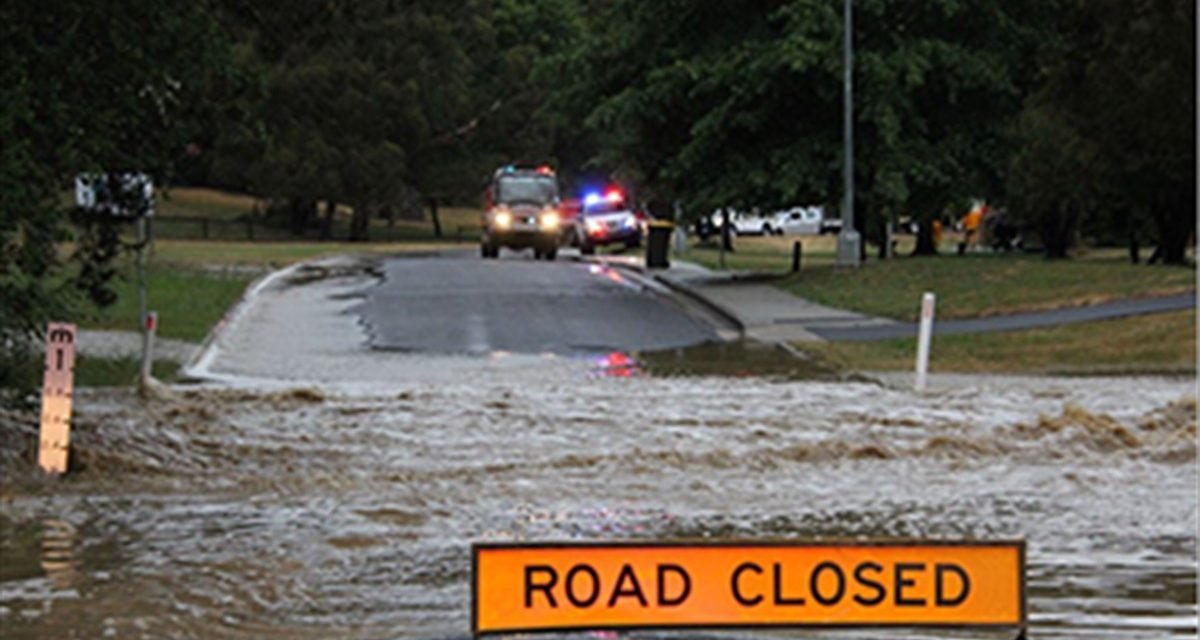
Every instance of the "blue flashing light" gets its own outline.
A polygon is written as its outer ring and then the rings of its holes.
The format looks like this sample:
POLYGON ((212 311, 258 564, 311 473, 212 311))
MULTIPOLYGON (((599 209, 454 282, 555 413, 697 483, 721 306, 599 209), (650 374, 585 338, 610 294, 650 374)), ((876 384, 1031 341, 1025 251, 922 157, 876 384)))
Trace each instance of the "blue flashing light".
POLYGON ((590 206, 600 203, 602 200, 601 194, 593 192, 585 195, 584 201, 585 205, 590 206))

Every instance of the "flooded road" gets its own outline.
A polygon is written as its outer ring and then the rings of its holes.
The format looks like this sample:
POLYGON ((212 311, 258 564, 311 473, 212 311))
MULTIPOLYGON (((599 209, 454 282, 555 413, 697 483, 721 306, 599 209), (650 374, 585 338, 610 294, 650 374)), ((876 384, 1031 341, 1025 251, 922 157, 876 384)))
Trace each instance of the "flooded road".
MULTIPOLYGON (((560 362, 472 384, 412 384, 328 395, 314 390, 177 390, 177 397, 145 403, 121 392, 85 392, 79 401, 74 474, 60 482, 37 480, 21 447, 6 437, 0 535, 0 635, 7 637, 465 637, 469 631, 469 544, 473 541, 858 536, 1028 539, 1033 638, 1186 637, 1196 635, 1194 405, 1187 380, 1135 379, 1064 380, 966 379, 928 397, 866 383, 772 381, 759 378, 601 377, 591 364, 560 362)), ((770 633, 787 637, 880 637, 875 633, 770 633)), ((962 637, 962 633, 900 632, 889 637, 962 637)))
MULTIPOLYGON (((71 475, 53 482, 34 470, 35 420, 27 414, 0 413, 0 638, 461 638, 469 636, 470 544, 475 541, 677 539, 808 539, 823 537, 1025 538, 1028 545, 1031 638, 1152 638, 1196 636, 1196 495, 1194 379, 933 377, 929 394, 839 374, 778 349, 721 344, 655 353, 429 355, 373 349, 360 311, 378 277, 355 268, 316 274, 297 270, 258 288, 254 302, 239 308, 195 370, 225 383, 178 387, 149 401, 122 390, 77 392, 71 475)), ((892 638, 1012 637, 1004 631, 806 631, 712 634, 717 637, 892 638)), ((687 634, 631 632, 621 637, 698 637, 687 634)))

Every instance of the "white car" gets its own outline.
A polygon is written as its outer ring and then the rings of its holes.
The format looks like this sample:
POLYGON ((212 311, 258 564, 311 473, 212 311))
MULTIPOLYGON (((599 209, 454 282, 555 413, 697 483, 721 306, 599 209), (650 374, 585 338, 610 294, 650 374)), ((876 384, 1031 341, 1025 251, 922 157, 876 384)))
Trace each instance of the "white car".
POLYGON ((795 207, 777 212, 773 219, 773 224, 779 233, 788 234, 814 235, 839 232, 841 225, 841 219, 827 219, 824 214, 824 208, 819 206, 809 206, 807 207, 795 207))
MULTIPOLYGON (((780 232, 772 219, 765 218, 755 213, 743 212, 729 209, 729 221, 733 235, 778 235, 780 232)), ((717 210, 710 217, 713 229, 719 229, 724 220, 722 210, 717 210)))

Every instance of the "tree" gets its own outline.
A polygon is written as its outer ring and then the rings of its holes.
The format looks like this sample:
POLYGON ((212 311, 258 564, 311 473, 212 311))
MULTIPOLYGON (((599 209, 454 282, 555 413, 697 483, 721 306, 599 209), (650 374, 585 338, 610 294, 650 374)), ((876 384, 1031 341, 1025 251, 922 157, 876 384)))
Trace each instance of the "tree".
POLYGON ((1107 238, 1126 236, 1135 244, 1143 227, 1153 227, 1162 261, 1171 264, 1184 263, 1188 241, 1195 236, 1195 70, 1194 51, 1195 3, 1185 0, 1071 0, 1063 2, 1052 32, 1057 35, 1039 70, 1037 89, 1027 97, 1018 133, 1027 152, 1014 156, 1013 200, 1022 204, 1015 211, 1025 222, 1053 236, 1044 239, 1052 255, 1065 254, 1052 230, 1067 225, 1107 238))
MULTIPOLYGON (((840 6, 818 0, 642 3, 616 0, 600 16, 607 29, 590 31, 582 52, 570 61, 560 101, 570 105, 586 105, 586 122, 601 142, 597 160, 686 201, 694 216, 725 205, 770 207, 800 203, 834 203, 840 199, 842 70, 840 6)), ((1004 122, 1018 111, 1025 86, 1022 73, 1034 48, 1034 30, 1025 25, 1043 13, 1037 2, 915 3, 892 0, 861 0, 855 4, 857 198, 872 229, 884 210, 906 211, 928 222, 949 205, 1000 191, 1006 155, 1004 122)))
POLYGON ((226 126, 216 144, 215 179, 224 182, 241 175, 248 190, 279 203, 295 230, 312 221, 318 200, 352 206, 351 239, 366 239, 371 216, 378 214, 416 218, 430 199, 461 201, 476 198, 483 180, 493 167, 522 158, 545 158, 554 133, 537 114, 542 92, 531 73, 541 56, 569 44, 578 26, 573 3, 566 0, 505 0, 493 3, 470 0, 405 2, 303 0, 283 6, 245 4, 230 0, 229 19, 240 43, 236 51, 246 79, 237 98, 242 107, 235 125, 226 126))
MULTIPOLYGON (((100 5, 82 0, 67 0, 51 3, 15 0, 0 5, 0 198, 0 387, 12 391, 28 339, 41 333, 49 319, 65 319, 81 312, 86 298, 102 303, 112 298, 106 288, 113 252, 85 241, 75 257, 78 269, 69 269, 58 256, 59 243, 72 237, 60 195, 78 171, 142 170, 161 180, 169 175, 196 127, 202 90, 222 69, 225 47, 203 7, 160 0, 118 0, 100 5)), ((114 233, 80 235, 111 246, 114 233)))

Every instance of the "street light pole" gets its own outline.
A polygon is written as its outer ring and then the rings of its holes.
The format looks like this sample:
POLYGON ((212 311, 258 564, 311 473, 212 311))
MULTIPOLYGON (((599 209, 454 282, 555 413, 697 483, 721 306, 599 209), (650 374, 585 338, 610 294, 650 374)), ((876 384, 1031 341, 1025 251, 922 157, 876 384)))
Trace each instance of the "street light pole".
POLYGON ((852 0, 844 0, 844 36, 843 43, 844 65, 844 197, 842 212, 842 227, 838 237, 837 266, 855 268, 860 266, 861 237, 854 227, 854 167, 853 144, 853 63, 852 37, 853 27, 852 0))

